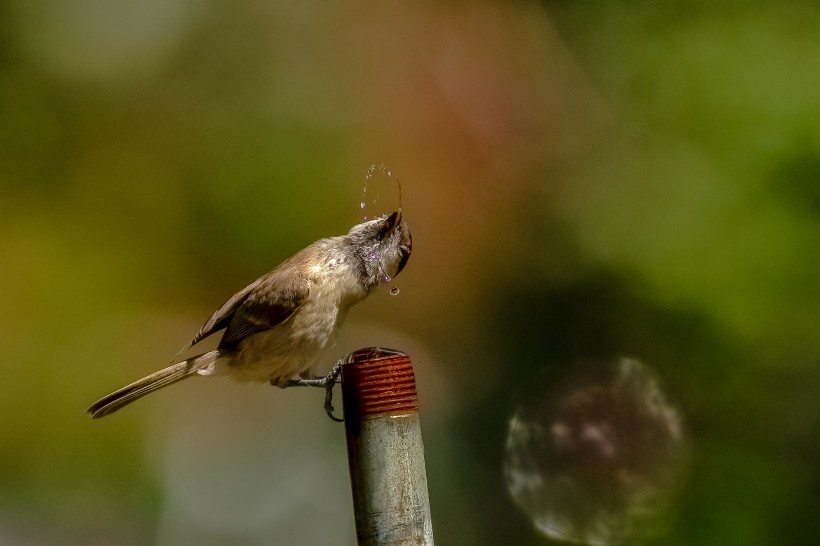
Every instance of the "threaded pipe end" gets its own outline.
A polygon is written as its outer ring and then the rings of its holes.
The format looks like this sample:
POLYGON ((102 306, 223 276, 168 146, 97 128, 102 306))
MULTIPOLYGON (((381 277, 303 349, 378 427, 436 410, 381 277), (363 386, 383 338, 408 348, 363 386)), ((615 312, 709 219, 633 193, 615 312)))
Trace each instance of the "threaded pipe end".
POLYGON ((417 394, 412 363, 408 355, 400 351, 384 348, 372 347, 355 351, 347 356, 341 372, 343 397, 346 419, 363 419, 404 415, 418 412, 417 394))

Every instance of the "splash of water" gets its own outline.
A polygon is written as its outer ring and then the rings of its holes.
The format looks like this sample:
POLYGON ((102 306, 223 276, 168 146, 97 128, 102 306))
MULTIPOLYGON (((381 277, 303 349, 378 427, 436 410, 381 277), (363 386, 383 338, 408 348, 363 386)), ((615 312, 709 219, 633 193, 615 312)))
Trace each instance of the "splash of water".
MULTIPOLYGON (((367 195, 370 183, 375 179, 376 175, 380 174, 396 183, 398 187, 399 201, 398 208, 401 208, 401 186, 399 182, 398 177, 394 176, 392 169, 388 168, 384 163, 371 164, 365 175, 365 182, 362 191, 362 196, 359 205, 363 211, 367 206, 368 202, 367 195)), ((378 191, 373 198, 371 204, 375 206, 380 197, 378 191)), ((367 220, 369 216, 364 216, 362 220, 367 220)))

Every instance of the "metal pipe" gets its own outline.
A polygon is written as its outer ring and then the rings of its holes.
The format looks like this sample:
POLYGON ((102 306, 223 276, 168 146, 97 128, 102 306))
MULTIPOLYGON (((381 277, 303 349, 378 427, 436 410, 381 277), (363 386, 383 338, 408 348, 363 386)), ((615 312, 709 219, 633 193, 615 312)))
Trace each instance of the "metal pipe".
POLYGON ((404 352, 381 348, 366 348, 348 354, 341 369, 344 415, 357 535, 359 546, 425 546, 434 544, 414 373, 410 359, 404 352))

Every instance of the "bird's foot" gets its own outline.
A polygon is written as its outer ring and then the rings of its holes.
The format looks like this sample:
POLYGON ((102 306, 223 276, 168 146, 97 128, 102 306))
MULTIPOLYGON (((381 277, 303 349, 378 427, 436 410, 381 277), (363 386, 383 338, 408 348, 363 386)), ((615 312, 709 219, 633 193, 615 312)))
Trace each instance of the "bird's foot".
POLYGON ((324 408, 328 416, 334 421, 343 423, 344 419, 335 417, 333 413, 335 409, 332 404, 332 395, 333 389, 336 383, 340 382, 340 376, 343 363, 343 360, 338 360, 327 376, 320 377, 293 379, 282 381, 271 380, 271 384, 280 388, 297 387, 316 387, 325 389, 325 397, 324 408))

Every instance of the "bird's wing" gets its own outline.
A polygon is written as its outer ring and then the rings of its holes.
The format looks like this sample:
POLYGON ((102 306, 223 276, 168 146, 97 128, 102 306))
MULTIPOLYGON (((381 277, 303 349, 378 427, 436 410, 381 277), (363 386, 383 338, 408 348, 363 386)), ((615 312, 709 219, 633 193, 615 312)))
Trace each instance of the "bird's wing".
POLYGON ((291 278, 286 281, 274 275, 262 279, 256 290, 252 290, 235 309, 226 325, 227 329, 220 343, 220 347, 225 347, 238 341, 254 333, 270 329, 288 320, 307 298, 310 290, 310 285, 308 280, 304 278, 291 278))
POLYGON ((265 279, 265 277, 261 277, 246 287, 235 294, 220 307, 200 329, 189 343, 178 352, 177 356, 188 350, 193 346, 214 333, 227 327, 236 312, 249 296, 265 279))

